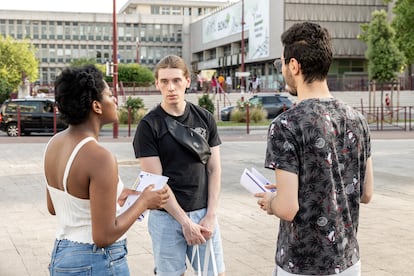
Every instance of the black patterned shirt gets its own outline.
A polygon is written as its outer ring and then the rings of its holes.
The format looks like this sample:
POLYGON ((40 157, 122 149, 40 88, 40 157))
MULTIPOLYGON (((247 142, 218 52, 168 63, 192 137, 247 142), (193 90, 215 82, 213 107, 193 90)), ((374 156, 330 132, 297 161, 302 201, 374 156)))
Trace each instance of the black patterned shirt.
POLYGON ((339 273, 355 264, 360 259, 357 238, 357 234, 359 219, 359 206, 362 193, 366 167, 366 161, 371 154, 370 137, 369 128, 363 115, 351 107, 334 98, 310 99, 301 101, 298 105, 283 113, 273 120, 269 128, 268 135, 265 167, 272 169, 280 169, 297 174, 299 181, 298 192, 299 210, 292 222, 280 220, 279 230, 275 260, 277 265, 287 272, 295 274, 318 275, 327 275, 339 273))

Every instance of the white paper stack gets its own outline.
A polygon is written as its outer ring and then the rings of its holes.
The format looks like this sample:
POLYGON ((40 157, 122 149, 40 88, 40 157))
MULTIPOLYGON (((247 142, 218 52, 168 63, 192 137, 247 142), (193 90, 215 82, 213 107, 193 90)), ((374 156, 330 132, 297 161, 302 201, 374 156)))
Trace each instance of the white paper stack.
POLYGON ((240 180, 240 184, 247 190, 251 193, 256 194, 254 193, 271 192, 275 192, 275 189, 269 189, 265 188, 265 185, 273 184, 268 180, 258 171, 254 168, 253 167, 251 171, 246 168, 245 168, 241 176, 240 180))
MULTIPOLYGON (((147 187, 152 184, 154 184, 154 186, 153 191, 157 190, 162 189, 167 182, 169 178, 165 176, 161 175, 153 174, 143 171, 141 171, 132 188, 136 190, 137 191, 141 191, 141 192, 147 187)), ((122 214, 124 212, 131 207, 134 202, 138 199, 140 195, 129 195, 125 203, 121 208, 118 215, 122 214)), ((145 217, 148 211, 147 209, 137 220, 142 221, 145 217)))

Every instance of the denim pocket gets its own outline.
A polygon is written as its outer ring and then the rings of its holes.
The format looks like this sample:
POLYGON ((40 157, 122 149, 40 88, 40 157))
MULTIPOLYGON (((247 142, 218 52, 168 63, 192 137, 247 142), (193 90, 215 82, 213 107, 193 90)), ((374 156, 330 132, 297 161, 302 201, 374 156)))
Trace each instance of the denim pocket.
POLYGON ((92 267, 90 266, 84 266, 86 267, 70 268, 53 268, 51 274, 53 276, 66 276, 70 275, 83 276, 88 276, 92 275, 92 267))
POLYGON ((109 257, 111 270, 113 271, 114 275, 120 275, 125 276, 130 275, 126 257, 127 255, 127 249, 125 245, 120 246, 115 248, 109 249, 107 253, 109 257))

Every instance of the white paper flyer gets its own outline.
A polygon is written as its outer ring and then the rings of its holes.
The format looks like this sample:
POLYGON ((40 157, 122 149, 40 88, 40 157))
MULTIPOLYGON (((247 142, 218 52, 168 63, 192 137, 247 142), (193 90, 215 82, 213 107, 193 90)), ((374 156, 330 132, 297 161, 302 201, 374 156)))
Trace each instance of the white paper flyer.
POLYGON ((268 180, 267 180, 265 176, 262 175, 259 171, 254 168, 253 167, 251 171, 246 168, 245 168, 241 176, 240 180, 240 184, 247 190, 252 194, 266 192, 274 192, 277 190, 273 189, 269 189, 265 188, 265 185, 273 184, 268 180))
MULTIPOLYGON (((162 189, 167 182, 169 178, 165 176, 154 174, 149 173, 144 171, 141 171, 134 184, 132 188, 136 190, 137 191, 141 191, 141 192, 147 187, 152 184, 154 184, 154 186, 153 191, 157 190, 162 189)), ((129 195, 125 203, 121 208, 118 215, 122 214, 124 212, 131 207, 134 202, 139 198, 139 195, 129 195)), ((147 209, 139 218, 138 220, 142 221, 145 217, 145 216, 148 211, 147 209)))

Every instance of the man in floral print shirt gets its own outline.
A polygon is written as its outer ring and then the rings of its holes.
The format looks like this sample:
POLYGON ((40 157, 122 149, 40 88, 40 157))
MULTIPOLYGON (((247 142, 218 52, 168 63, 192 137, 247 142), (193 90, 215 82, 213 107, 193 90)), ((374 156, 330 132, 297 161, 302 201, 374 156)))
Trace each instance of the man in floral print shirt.
POLYGON ((268 134, 265 167, 275 170, 276 184, 269 187, 277 188, 277 192, 256 194, 259 206, 269 214, 279 217, 280 223, 275 260, 277 264, 273 275, 361 275, 361 268, 357 235, 359 220, 359 204, 370 202, 373 192, 373 175, 369 127, 362 114, 333 97, 330 93, 326 79, 332 59, 332 46, 330 36, 326 29, 316 24, 306 22, 295 24, 282 35, 283 56, 274 63, 281 69, 289 92, 298 97, 297 105, 274 119, 269 128, 268 134))

